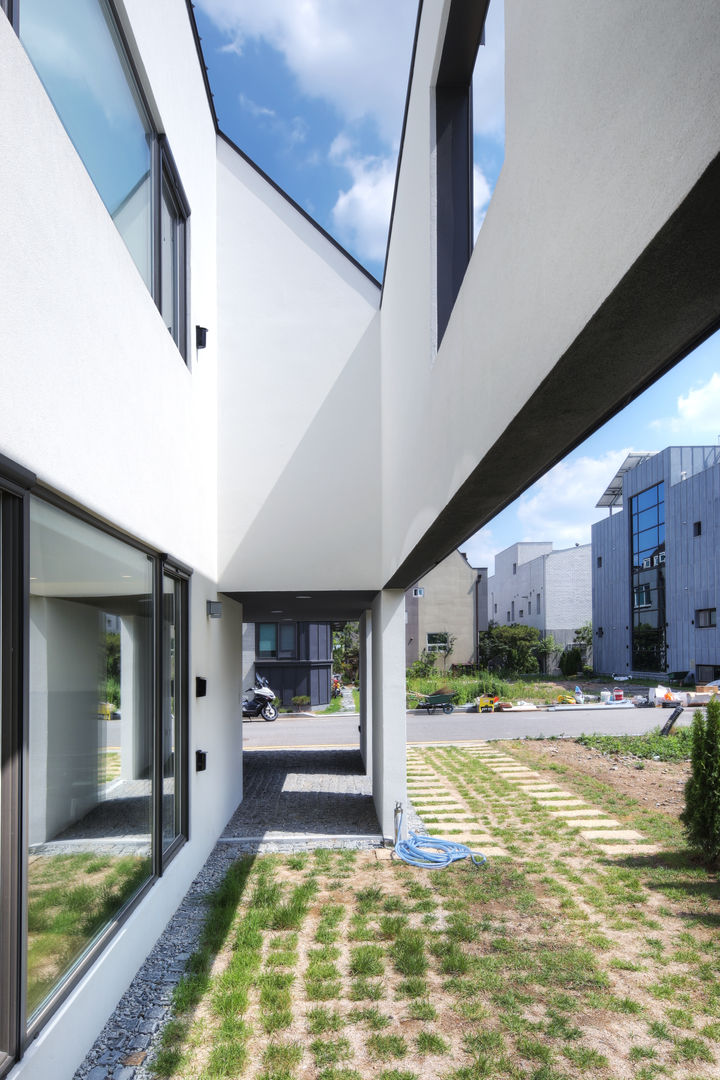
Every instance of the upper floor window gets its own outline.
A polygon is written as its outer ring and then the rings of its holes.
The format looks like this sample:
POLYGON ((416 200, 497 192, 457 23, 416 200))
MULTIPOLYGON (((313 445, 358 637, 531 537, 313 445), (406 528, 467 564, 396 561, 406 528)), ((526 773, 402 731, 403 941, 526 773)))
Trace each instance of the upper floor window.
POLYGON ((696 537, 702 535, 702 525, 701 521, 696 521, 693 525, 693 535, 696 537))
POLYGON ((186 303, 185 232, 189 209, 166 140, 154 127, 120 31, 107 0, 23 0, 18 6, 19 36, 69 136, 126 245, 169 330, 181 353, 186 356, 186 303))
POLYGON ((258 623, 257 633, 256 652, 260 658, 281 658, 288 659, 295 658, 297 654, 296 624, 292 622, 286 623, 258 623))
POLYGON ((695 623, 696 627, 707 628, 716 626, 716 608, 710 608, 697 610, 695 614, 695 623))

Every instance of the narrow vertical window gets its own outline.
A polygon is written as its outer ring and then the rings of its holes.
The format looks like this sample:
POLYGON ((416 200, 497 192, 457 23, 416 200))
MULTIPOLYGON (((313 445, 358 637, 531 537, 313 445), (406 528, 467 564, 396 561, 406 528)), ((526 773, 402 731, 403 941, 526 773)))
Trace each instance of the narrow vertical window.
POLYGON ((162 626, 162 714, 161 756, 162 766, 162 845, 163 857, 167 854, 177 839, 186 833, 184 797, 182 779, 185 774, 186 743, 186 700, 185 629, 187 594, 187 582, 166 572, 163 576, 162 626))

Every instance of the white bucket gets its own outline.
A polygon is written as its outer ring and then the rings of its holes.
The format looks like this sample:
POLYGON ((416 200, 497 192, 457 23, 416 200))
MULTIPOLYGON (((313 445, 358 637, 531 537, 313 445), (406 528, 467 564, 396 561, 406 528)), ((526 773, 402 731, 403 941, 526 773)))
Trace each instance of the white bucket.
POLYGON ((610 690, 602 690, 600 694, 600 701, 603 703, 608 703, 610 700, 610 690))

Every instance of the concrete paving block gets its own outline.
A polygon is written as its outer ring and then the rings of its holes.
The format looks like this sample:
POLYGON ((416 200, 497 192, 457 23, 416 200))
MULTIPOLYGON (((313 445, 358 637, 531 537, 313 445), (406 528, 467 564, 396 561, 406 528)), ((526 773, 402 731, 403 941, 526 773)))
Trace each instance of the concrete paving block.
POLYGON ((614 830, 610 829, 592 828, 581 832, 582 838, 590 840, 616 840, 620 841, 643 840, 642 834, 634 830, 628 829, 618 829, 614 830))
POLYGON ((589 808, 583 809, 579 809, 551 811, 551 816, 561 818, 571 819, 583 817, 587 818, 594 817, 601 817, 605 814, 604 810, 589 808))
POLYGON ((658 854, 662 849, 656 845, 646 844, 619 843, 617 844, 598 844, 597 847, 602 853, 608 856, 645 856, 658 854))
POLYGON ((609 818, 604 819, 600 818, 595 819, 586 817, 566 820, 566 824, 574 828, 583 829, 621 829, 621 823, 613 819, 609 818))
POLYGON ((580 808, 584 806, 583 800, 577 799, 573 799, 561 800, 547 801, 540 799, 535 800, 542 806, 547 809, 558 807, 573 808, 580 808))

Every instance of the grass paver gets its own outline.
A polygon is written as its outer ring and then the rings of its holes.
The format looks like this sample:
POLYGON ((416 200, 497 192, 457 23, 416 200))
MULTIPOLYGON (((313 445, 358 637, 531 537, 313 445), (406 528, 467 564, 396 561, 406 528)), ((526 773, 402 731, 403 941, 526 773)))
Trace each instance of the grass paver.
MULTIPOLYGON (((444 820, 431 828, 491 855, 481 869, 465 861, 436 872, 409 867, 383 852, 320 852, 301 863, 291 856, 261 856, 241 861, 209 919, 211 931, 200 955, 192 958, 184 990, 176 995, 176 1017, 158 1057, 159 1074, 187 1080, 242 1076, 252 1080, 503 1080, 651 1079, 706 1080, 717 1077, 720 1059, 720 889, 715 876, 691 860, 676 832, 635 811, 598 786, 584 785, 565 773, 561 793, 582 794, 577 812, 523 790, 516 776, 494 771, 482 753, 444 746, 413 752, 413 764, 422 759, 454 800, 457 816, 475 817, 478 831, 444 820), (615 844, 584 837, 583 832, 612 834, 615 844), (323 1000, 308 1000, 307 984, 328 994, 323 1000), (652 828, 675 839, 659 844, 652 828), (629 845, 622 837, 629 832, 641 839, 629 845)), ((421 812, 436 817, 431 804, 421 812)))

